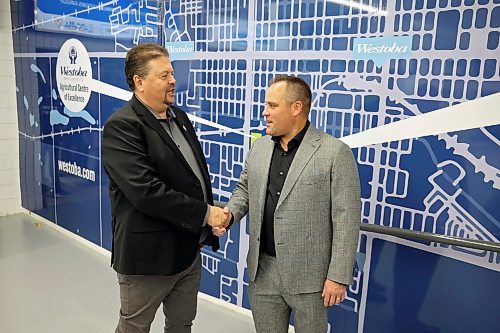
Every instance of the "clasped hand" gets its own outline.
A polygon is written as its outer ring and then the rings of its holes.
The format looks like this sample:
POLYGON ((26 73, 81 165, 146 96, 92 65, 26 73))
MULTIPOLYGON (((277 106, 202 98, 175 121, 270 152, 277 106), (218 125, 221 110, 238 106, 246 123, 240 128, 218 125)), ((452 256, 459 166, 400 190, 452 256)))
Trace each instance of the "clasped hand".
POLYGON ((208 223, 212 228, 213 234, 220 237, 225 233, 226 229, 229 224, 231 220, 231 213, 229 207, 221 208, 215 206, 211 206, 209 215, 208 219, 208 223))

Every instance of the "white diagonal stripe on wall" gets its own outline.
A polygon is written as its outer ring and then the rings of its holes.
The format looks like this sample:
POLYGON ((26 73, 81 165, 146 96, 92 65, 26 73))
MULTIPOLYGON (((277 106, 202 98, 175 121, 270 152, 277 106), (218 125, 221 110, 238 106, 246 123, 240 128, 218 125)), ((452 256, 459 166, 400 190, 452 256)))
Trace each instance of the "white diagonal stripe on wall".
POLYGON ((437 110, 374 128, 358 133, 341 138, 341 140, 347 144, 352 148, 356 148, 381 143, 421 137, 482 127, 490 126, 500 124, 500 93, 492 95, 437 110))
MULTIPOLYGON (((93 79, 90 84, 92 91, 96 92, 112 97, 125 101, 129 101, 132 96, 132 92, 123 89, 100 81, 93 79)), ((252 137, 250 134, 244 133, 235 129, 225 126, 219 124, 205 119, 188 113, 186 113, 190 120, 197 123, 210 126, 221 130, 227 132, 238 134, 243 136, 252 137)))
MULTIPOLYGON (((399 121, 374 128, 358 133, 341 138, 340 139, 352 148, 356 148, 361 147, 388 142, 458 131, 500 124, 500 111, 492 107, 495 105, 500 105, 500 93, 495 94, 412 117, 399 121)), ((126 101, 130 100, 132 96, 131 92, 97 80, 92 80, 91 86, 93 91, 126 101)), ((208 120, 191 114, 187 114, 191 121, 210 126, 227 132, 234 133, 244 136, 251 137, 251 135, 240 131, 208 120)))

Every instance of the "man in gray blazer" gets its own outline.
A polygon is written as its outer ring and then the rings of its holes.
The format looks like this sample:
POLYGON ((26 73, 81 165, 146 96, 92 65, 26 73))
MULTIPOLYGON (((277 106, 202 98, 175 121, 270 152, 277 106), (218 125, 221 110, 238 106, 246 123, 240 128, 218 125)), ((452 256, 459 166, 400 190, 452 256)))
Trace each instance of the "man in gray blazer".
POLYGON ((249 212, 250 226, 249 250, 247 259, 249 280, 249 296, 256 329, 258 333, 287 332, 290 315, 293 309, 295 317, 295 332, 300 333, 327 332, 327 308, 343 301, 346 296, 346 286, 352 283, 355 254, 357 248, 360 219, 360 187, 356 163, 350 148, 339 140, 313 127, 308 120, 312 95, 309 86, 300 78, 289 76, 277 76, 272 81, 266 95, 266 104, 263 115, 266 119, 266 136, 257 140, 248 154, 241 177, 227 205, 233 214, 234 220, 238 221, 249 212))

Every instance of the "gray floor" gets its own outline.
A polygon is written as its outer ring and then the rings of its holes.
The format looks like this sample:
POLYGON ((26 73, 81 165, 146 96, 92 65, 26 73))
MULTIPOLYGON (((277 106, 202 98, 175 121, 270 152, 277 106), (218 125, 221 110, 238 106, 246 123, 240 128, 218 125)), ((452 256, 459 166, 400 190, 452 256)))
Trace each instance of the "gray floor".
MULTIPOLYGON (((23 214, 0 218, 0 332, 11 333, 81 333, 113 332, 118 318, 119 299, 115 273, 109 266, 109 259, 55 230, 23 214)), ((255 332, 251 318, 200 299, 198 305, 198 314, 193 326, 193 331, 206 333, 215 332, 255 332)), ((163 314, 158 312, 150 332, 158 333, 163 332, 163 314)))

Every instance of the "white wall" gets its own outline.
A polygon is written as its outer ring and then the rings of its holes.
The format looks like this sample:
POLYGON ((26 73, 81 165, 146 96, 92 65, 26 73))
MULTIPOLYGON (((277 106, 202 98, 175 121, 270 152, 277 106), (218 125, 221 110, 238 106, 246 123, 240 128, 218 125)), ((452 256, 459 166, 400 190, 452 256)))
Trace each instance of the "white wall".
POLYGON ((16 100, 16 87, 14 73, 13 45, 11 31, 10 0, 1 0, 0 3, 0 216, 10 215, 20 212, 21 206, 21 202, 19 168, 19 153, 18 124, 16 100))

